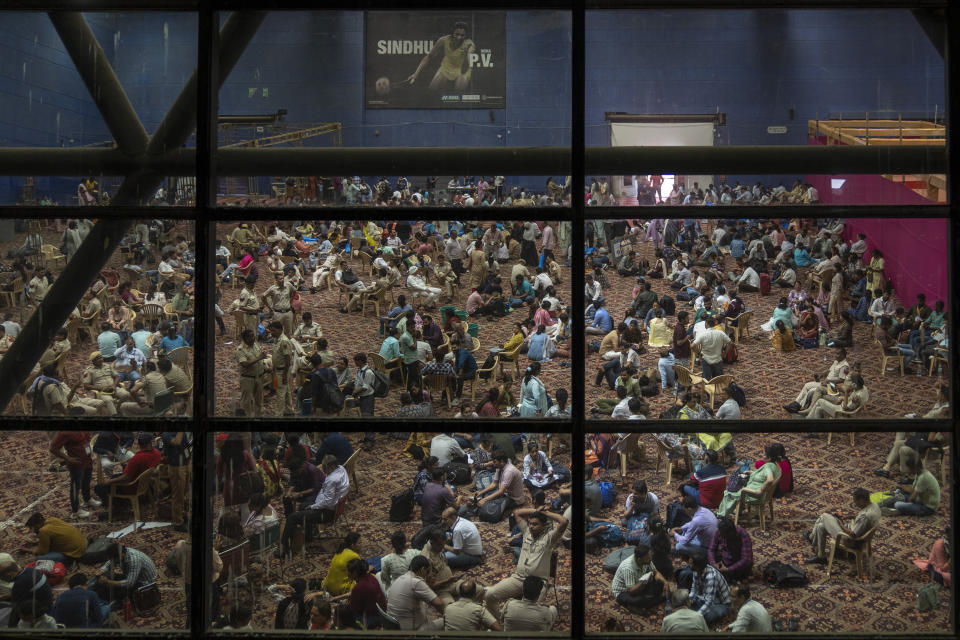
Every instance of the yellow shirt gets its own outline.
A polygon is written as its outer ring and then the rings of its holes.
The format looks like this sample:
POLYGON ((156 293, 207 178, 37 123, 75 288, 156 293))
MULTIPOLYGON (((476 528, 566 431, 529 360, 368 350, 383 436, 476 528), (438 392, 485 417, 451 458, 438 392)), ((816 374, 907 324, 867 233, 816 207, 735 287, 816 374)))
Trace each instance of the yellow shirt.
POLYGON ((43 555, 51 551, 57 551, 72 558, 80 558, 86 550, 87 542, 81 531, 77 528, 56 517, 46 517, 44 525, 39 529, 37 555, 43 555))
POLYGON ((444 55, 439 70, 443 77, 449 80, 455 80, 460 76, 467 49, 473 46, 472 40, 464 39, 461 43, 459 47, 453 48, 451 45, 452 38, 446 35, 443 39, 443 49, 444 55))
POLYGON ((357 553, 348 548, 332 557, 330 568, 324 582, 324 588, 333 596, 337 596, 349 592, 355 586, 355 582, 349 579, 347 572, 347 563, 352 559, 358 559, 361 557, 357 553))

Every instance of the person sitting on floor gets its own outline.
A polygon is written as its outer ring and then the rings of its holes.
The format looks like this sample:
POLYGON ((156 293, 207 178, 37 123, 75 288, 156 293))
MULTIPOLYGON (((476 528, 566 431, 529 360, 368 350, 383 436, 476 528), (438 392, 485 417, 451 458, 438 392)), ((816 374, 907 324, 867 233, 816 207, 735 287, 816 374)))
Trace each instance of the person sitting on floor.
POLYGON ((690 609, 689 593, 688 589, 676 588, 670 594, 669 603, 672 607, 672 612, 666 613, 661 626, 661 633, 709 632, 709 628, 701 612, 690 609))
POLYGON ((895 489, 894 496, 884 499, 880 504, 883 515, 889 516, 902 515, 929 516, 935 514, 939 507, 941 495, 940 487, 935 476, 926 469, 919 454, 908 463, 908 472, 916 475, 911 484, 911 490, 909 495, 900 488, 895 489))
POLYGON ((620 562, 613 579, 611 589, 616 602, 633 613, 643 615, 662 601, 668 585, 667 579, 657 570, 652 561, 650 546, 639 542, 634 548, 634 553, 620 562))
POLYGON ((736 620, 728 626, 727 630, 736 633, 750 632, 763 633, 769 633, 773 631, 771 619, 769 614, 762 604, 751 598, 751 593, 748 585, 742 584, 732 593, 732 602, 734 610, 737 614, 736 620))
POLYGON ((715 533, 708 549, 708 562, 718 568, 723 576, 729 581, 744 579, 749 579, 753 566, 753 554, 751 537, 744 528, 735 524, 732 518, 726 516, 720 519, 715 533))
POLYGON ((730 587, 721 573, 715 568, 707 563, 706 557, 699 556, 693 558, 691 562, 691 568, 693 572, 693 579, 690 594, 690 602, 691 608, 696 609, 704 618, 707 624, 711 624, 725 617, 730 611, 731 598, 730 587))

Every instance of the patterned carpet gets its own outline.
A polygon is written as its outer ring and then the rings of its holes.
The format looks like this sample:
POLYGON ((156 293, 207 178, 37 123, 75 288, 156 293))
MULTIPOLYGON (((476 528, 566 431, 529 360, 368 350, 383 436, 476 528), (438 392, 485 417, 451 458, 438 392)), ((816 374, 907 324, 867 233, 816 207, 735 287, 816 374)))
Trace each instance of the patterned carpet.
MULTIPOLYGON (((37 538, 23 526, 28 517, 36 511, 62 519, 79 528, 86 537, 101 537, 130 525, 133 521, 132 515, 115 516, 115 522, 98 521, 96 517, 80 520, 72 519, 69 503, 69 476, 67 471, 49 472, 50 461, 49 444, 56 432, 7 431, 0 433, 0 485, 3 489, 0 499, 0 551, 11 553, 21 566, 31 560, 30 554, 16 551, 21 545, 29 545, 37 538)), ((184 593, 180 578, 167 575, 164 561, 177 542, 188 536, 166 526, 128 534, 122 537, 123 543, 150 556, 157 568, 158 584, 162 593, 162 605, 153 616, 132 619, 126 626, 143 629, 187 629, 184 593)), ((156 518, 155 507, 144 502, 144 517, 151 521, 156 518)), ((67 587, 69 575, 54 589, 54 599, 67 587)), ((79 569, 89 575, 97 568, 80 564, 79 569)), ((98 480, 94 474, 93 485, 98 480)))
MULTIPOLYGON (((949 524, 950 484, 941 489, 941 507, 933 517, 884 517, 873 542, 875 573, 873 580, 858 578, 853 561, 835 561, 832 575, 827 578, 825 565, 805 565, 810 584, 804 588, 776 589, 767 586, 761 579, 762 567, 772 560, 801 563, 813 553, 801 537, 820 513, 841 511, 847 519, 855 514, 850 492, 859 485, 873 492, 892 489, 894 482, 876 476, 870 472, 884 463, 894 434, 858 433, 852 450, 845 434, 839 434, 828 447, 824 433, 813 439, 803 439, 800 435, 752 433, 734 436, 738 458, 753 460, 761 456, 765 446, 773 441, 783 443, 793 467, 795 491, 774 503, 774 520, 763 533, 755 519, 745 526, 753 539, 754 567, 749 583, 753 597, 766 607, 773 619, 799 618, 799 631, 819 632, 896 633, 944 632, 950 628, 952 617, 949 605, 923 613, 915 611, 917 589, 929 578, 912 564, 913 558, 926 558, 931 546, 949 524)), ((663 616, 662 606, 649 616, 634 615, 614 602, 610 590, 612 576, 602 570, 604 555, 586 556, 586 632, 597 632, 609 616, 620 620, 628 632, 659 632, 663 616)), ((649 489, 660 497, 662 516, 667 503, 676 500, 677 479, 665 488, 665 471, 656 472, 656 446, 653 435, 642 435, 646 456, 641 467, 632 462, 624 482, 616 469, 606 474, 617 483, 616 507, 604 510, 600 517, 613 519, 620 513, 634 478, 646 478, 649 489)), ((939 478, 939 464, 931 459, 929 469, 939 478)), ((941 602, 952 602, 952 596, 945 590, 940 593, 941 602)), ((733 620, 733 616, 723 621, 724 626, 733 620)))
MULTIPOLYGON (((278 563, 270 557, 266 567, 254 560, 254 572, 264 576, 254 603, 253 627, 260 630, 273 628, 277 602, 262 588, 275 583, 285 584, 298 577, 311 581, 324 579, 339 539, 351 529, 360 532, 359 553, 364 557, 384 555, 393 551, 388 538, 399 528, 405 532, 409 540, 421 527, 419 508, 415 508, 412 520, 404 523, 389 522, 390 497, 411 487, 418 469, 416 461, 400 452, 405 443, 380 433, 372 448, 365 446, 357 461, 358 491, 351 487, 344 516, 346 522, 337 524, 338 539, 308 543, 305 552, 292 563, 285 564, 282 575, 278 563)), ((481 535, 485 560, 483 564, 462 574, 475 578, 479 585, 489 586, 510 575, 515 567, 513 553, 507 546, 509 535, 508 524, 506 520, 495 524, 475 521, 481 535)), ((559 616, 553 631, 570 630, 570 551, 560 546, 557 582, 560 603, 559 616)), ((554 451, 554 461, 570 466, 570 451, 563 446, 554 451)), ((343 433, 357 448, 363 438, 362 433, 343 433)), ((547 489, 547 501, 558 496, 556 489, 547 489)), ((213 503, 213 513, 219 513, 221 501, 218 497, 213 503)), ((283 513, 278 499, 273 506, 283 513)), ((548 602, 554 604, 553 594, 549 592, 548 602)), ((526 434, 535 439, 538 434, 526 434)))
MULTIPOLYGON (((89 364, 88 355, 96 348, 95 335, 93 343, 83 336, 81 344, 73 344, 66 363, 66 380, 71 387, 75 387, 83 372, 89 364)), ((0 314, 12 313, 14 321, 24 326, 35 309, 31 304, 27 306, 0 307, 0 314)), ((9 266, 12 262, 7 256, 9 250, 22 248, 26 234, 18 233, 14 242, 0 243, 0 263, 9 266)), ((41 232, 44 243, 60 247, 62 243, 62 233, 54 230, 52 220, 48 225, 44 225, 41 232)), ((174 235, 183 235, 188 241, 194 239, 193 222, 178 221, 174 235)), ((127 255, 118 250, 108 260, 105 269, 119 269, 125 264, 127 255)), ((22 406, 17 402, 11 402, 4 411, 4 415, 23 415, 22 406)), ((142 265, 144 270, 155 269, 160 257, 154 249, 154 260, 142 265)), ((138 284, 134 283, 132 287, 141 291, 146 291, 147 282, 145 278, 138 284)), ((63 272, 64 267, 48 269, 55 278, 63 272)), ((193 368, 192 353, 186 370, 188 374, 193 368)), ((27 258, 27 263, 36 265, 36 258, 32 256, 27 258)), ((109 309, 102 311, 101 317, 105 317, 109 309)))
MULTIPOLYGON (((739 362, 723 367, 745 391, 748 404, 741 410, 745 420, 791 419, 782 406, 794 400, 805 382, 812 381, 813 372, 824 375, 833 361, 834 351, 824 347, 783 353, 774 349, 768 337, 760 328, 770 317, 781 296, 789 291, 775 286, 769 295, 762 296, 758 293, 744 293, 739 296, 748 309, 754 310, 750 328, 751 337, 742 338, 738 344, 739 362)), ((880 375, 880 356, 870 325, 858 322, 854 328, 854 349, 847 349, 850 365, 860 362, 870 400, 861 418, 901 418, 908 413, 923 415, 934 405, 941 380, 937 376, 911 376, 905 381, 896 370, 880 375)), ((621 321, 633 300, 632 290, 637 281, 632 277, 620 277, 613 268, 606 273, 610 285, 602 289, 609 311, 615 322, 621 321)), ((605 418, 588 413, 599 398, 616 398, 607 386, 597 387, 593 383, 597 368, 602 361, 598 353, 589 353, 586 360, 586 409, 588 419, 605 418)), ((648 418, 656 418, 676 401, 672 392, 646 399, 650 407, 648 418)), ((639 235, 633 237, 633 248, 640 258, 655 263, 654 243, 641 240, 639 235)), ((677 291, 670 289, 668 279, 649 279, 657 296, 669 295, 675 299, 677 291)), ((658 351, 648 347, 646 353, 640 355, 643 367, 657 367, 658 351)), ((725 256, 725 272, 735 267, 735 259, 725 256)), ((797 273, 805 283, 810 268, 800 268, 797 273)), ((677 302, 677 311, 684 309, 693 312, 686 302, 677 302)), ((671 325, 676 324, 674 316, 666 318, 671 325)), ((705 231, 712 232, 713 227, 705 225, 705 231)), ((949 384, 947 372, 942 381, 949 384)), ((693 373, 700 374, 699 363, 693 373)))
MULTIPOLYGON (((383 340, 379 333, 379 321, 371 311, 363 318, 359 312, 339 313, 337 305, 338 293, 336 289, 323 289, 314 294, 307 291, 300 291, 304 311, 311 311, 315 323, 320 323, 325 337, 336 356, 347 356, 353 369, 352 355, 358 352, 378 352, 383 340)), ((215 353, 217 383, 215 393, 216 415, 234 415, 240 397, 237 372, 235 326, 232 315, 225 312, 226 335, 217 335, 215 353)), ((527 317, 527 306, 498 320, 490 318, 470 319, 479 324, 480 350, 474 354, 481 366, 490 348, 504 344, 515 332, 516 324, 527 317)), ((560 387, 570 390, 570 369, 559 365, 566 359, 556 359, 543 363, 540 378, 552 397, 560 387)), ((400 385, 394 384, 388 397, 376 400, 375 415, 394 416, 399 406, 400 385)), ((259 298, 274 281, 268 274, 265 259, 259 261, 260 277, 255 286, 259 298)), ((219 307, 225 311, 242 290, 230 283, 223 286, 219 307)), ((570 269, 563 267, 563 284, 557 287, 558 297, 565 305, 570 303, 570 269)), ((457 407, 448 409, 443 402, 434 401, 435 416, 452 417, 459 411, 457 407)), ((469 280, 465 279, 455 303, 461 311, 470 292, 469 280)), ((275 398, 267 397, 263 414, 270 415, 279 413, 275 398)), ((235 228, 236 224, 217 224, 217 238, 224 238, 235 228)), ((515 260, 500 264, 499 275, 507 282, 515 260)), ((358 261, 352 261, 353 270, 368 284, 371 276, 360 272, 358 261)), ((515 379, 510 390, 515 398, 519 397, 520 381, 515 379)), ((486 387, 480 384, 477 389, 477 403, 486 387)), ((272 344, 260 344, 268 354, 272 352, 272 344)), ((428 312, 439 322, 439 309, 428 312)), ((467 395, 465 404, 472 410, 475 406, 467 395)), ((396 288, 395 295, 406 292, 405 288, 396 288)), ((528 359, 521 357, 520 366, 525 367, 528 359)))

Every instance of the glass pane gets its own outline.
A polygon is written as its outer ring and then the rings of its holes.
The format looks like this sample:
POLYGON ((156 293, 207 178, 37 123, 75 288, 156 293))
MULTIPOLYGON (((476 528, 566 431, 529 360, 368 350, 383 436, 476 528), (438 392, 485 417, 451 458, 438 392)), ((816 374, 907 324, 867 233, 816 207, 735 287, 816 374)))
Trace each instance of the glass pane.
MULTIPOLYGON (((907 10, 861 10, 737 10, 588 11, 586 18, 586 135, 586 146, 743 146, 794 145, 903 146, 928 145, 943 149, 946 135, 946 91, 944 58, 923 24, 924 13, 907 10)), ((716 205, 725 202, 724 186, 731 187, 730 197, 737 200, 736 186, 761 184, 765 192, 752 200, 773 204, 782 198, 776 193, 781 185, 789 192, 799 179, 802 193, 789 195, 788 201, 804 202, 805 184, 813 185, 818 201, 825 204, 946 204, 946 174, 936 173, 921 159, 916 166, 882 175, 855 175, 847 171, 832 175, 734 175, 728 167, 716 166, 712 175, 675 175, 676 165, 644 169, 657 175, 608 176, 612 196, 618 204, 633 205, 658 203, 657 186, 666 204, 680 204, 685 194, 670 196, 673 183, 717 187, 711 198, 716 205)))
POLYGON ((587 483, 586 496, 591 518, 588 545, 599 549, 596 555, 586 554, 586 632, 617 631, 633 632, 694 631, 693 623, 717 631, 770 632, 771 627, 818 633, 941 633, 952 628, 949 605, 917 613, 915 594, 949 570, 943 542, 950 543, 950 456, 951 434, 927 434, 904 441, 904 434, 867 432, 794 434, 752 433, 728 434, 620 434, 589 434, 587 461, 608 469, 587 483), (778 589, 763 578, 766 569, 774 560, 801 568, 809 582, 804 585, 778 589), (917 503, 892 494, 905 474, 912 479, 900 489, 909 493, 915 483, 920 489, 917 503), (722 585, 708 603, 699 598, 709 578, 722 585), (658 573, 649 586, 630 593, 650 567, 658 573), (878 598, 891 601, 882 613, 873 605, 878 598), (597 480, 612 482, 612 491, 601 492, 597 480), (887 478, 868 472, 872 467, 888 470, 887 478), (732 476, 740 476, 741 489, 732 490, 732 476), (663 603, 666 593, 675 599, 672 610, 663 603), (861 542, 839 534, 841 525, 861 542), (628 546, 612 545, 618 532, 628 546), (631 563, 640 551, 639 572, 631 563), (626 470, 610 471, 625 460, 626 470), (743 589, 749 590, 750 603, 746 605, 743 589), (611 493, 612 505, 600 499, 611 493), (707 551, 714 544, 713 564, 707 551), (615 446, 621 455, 605 453, 615 446), (708 565, 701 570, 697 558, 708 565))
MULTIPOLYGON (((139 144, 136 121, 126 121, 112 82, 102 80, 106 70, 95 68, 94 60, 105 60, 115 74, 147 136, 155 132, 196 67, 196 14, 144 12, 87 13, 80 16, 62 15, 54 19, 43 13, 4 12, 0 56, 5 65, 0 87, 0 147, 16 147, 55 155, 37 157, 26 156, 10 162, 12 176, 0 176, 0 204, 84 206, 106 204, 116 197, 124 178, 116 167, 126 164, 126 157, 118 151, 112 132, 119 131, 133 144, 139 144), (115 112, 107 122, 90 93, 95 90, 115 112), (95 45, 102 49, 102 55, 89 55, 95 45), (89 76, 96 89, 89 89, 84 78, 89 76), (54 149, 63 149, 68 158, 55 154, 54 149), (97 45, 86 40, 91 33, 97 45)), ((194 201, 194 176, 164 178, 163 184, 140 185, 151 187, 143 204, 192 205, 194 201)), ((164 148, 194 147, 191 130, 164 141, 164 148)))
POLYGON ((604 299, 602 304, 587 306, 587 408, 593 418, 614 414, 621 417, 633 416, 750 419, 801 417, 899 418, 950 415, 942 389, 950 383, 945 357, 949 343, 944 307, 948 295, 946 219, 865 219, 733 220, 672 218, 668 219, 591 221, 586 224, 586 300, 604 299), (854 378, 859 371, 864 387, 858 390, 854 378), (707 326, 713 316, 719 336, 707 326), (726 390, 730 382, 736 384, 731 399, 726 390), (693 392, 684 408, 685 391, 693 392))
POLYGON ((192 436, 182 432, 5 431, 0 438, 0 473, 8 506, 4 527, 22 546, 6 545, 11 554, 0 560, 0 571, 12 609, 10 626, 25 629, 116 627, 147 630, 181 630, 189 628, 190 613, 183 580, 183 569, 189 572, 191 548, 187 525, 192 493, 190 467, 192 436), (168 557, 172 551, 177 571, 171 570, 168 557), (30 597, 30 581, 41 583, 30 597), (137 592, 153 582, 156 589, 137 592), (159 597, 159 605, 147 596, 159 597))
MULTIPOLYGON (((84 291, 77 305, 7 407, 6 415, 182 416, 192 413, 194 308, 193 289, 195 247, 193 222, 166 220, 133 220, 120 247, 110 255, 90 286, 79 282, 76 291, 84 291)), ((66 220, 9 219, 0 222, 0 249, 9 260, 10 270, 0 274, 0 293, 4 304, 3 323, 0 332, 0 356, 8 352, 56 280, 71 274, 73 256, 94 225, 90 219, 66 220)))
POLYGON ((415 434, 242 432, 217 434, 213 445, 216 464, 209 467, 209 485, 218 489, 210 504, 217 534, 214 543, 224 567, 215 581, 214 627, 256 629, 289 629, 326 629, 393 628, 377 614, 377 604, 405 630, 428 632, 444 629, 443 611, 449 630, 517 629, 524 619, 543 631, 570 633, 570 558, 568 542, 570 439, 558 434, 415 434), (497 522, 477 516, 472 496, 479 482, 481 501, 499 492, 499 481, 487 485, 499 468, 509 481, 502 495, 487 501, 491 509, 502 501, 515 501, 512 515, 528 533, 526 542, 516 529, 509 533, 506 514, 497 522), (537 603, 520 602, 522 581, 516 576, 538 576, 547 584, 534 594, 535 580, 529 580, 527 597, 537 603), (542 502, 550 506, 543 532, 531 506, 542 502), (532 464, 525 490, 521 462, 525 455, 541 462, 532 464), (262 481, 247 489, 244 473, 255 466, 262 481), (415 596, 413 584, 425 579, 439 603, 426 590, 415 596), (408 452, 414 449, 433 455, 420 463, 408 452), (251 576, 258 576, 268 589, 250 589, 251 576), (306 615, 299 622, 295 613, 299 606, 306 615), (407 499, 391 498, 410 490, 407 499), (419 566, 421 553, 429 562, 419 566))
POLYGON ((570 348, 567 327, 570 273, 562 258, 570 242, 570 223, 465 223, 442 221, 300 221, 269 224, 217 224, 220 332, 216 353, 217 388, 216 411, 218 415, 312 415, 439 417, 569 416, 570 348), (241 344, 244 329, 250 330, 249 344, 241 344))
MULTIPOLYGON (((542 147, 569 148, 570 141, 571 57, 571 20, 568 11, 326 11, 269 13, 220 91, 218 133, 222 174, 218 184, 218 202, 226 206, 250 202, 266 206, 312 203, 336 205, 390 201, 398 190, 405 205, 415 192, 417 203, 457 204, 456 195, 470 195, 475 203, 501 204, 515 190, 509 204, 548 206, 569 194, 567 153, 548 187, 546 175, 494 176, 501 168, 472 169, 449 166, 450 171, 475 175, 435 176, 365 173, 363 162, 301 161, 298 155, 328 148, 380 149, 375 159, 382 160, 392 147, 454 147, 459 148, 542 147), (271 148, 271 153, 287 152, 283 170, 257 176, 231 169, 232 153, 248 148, 271 148), (311 175, 293 171, 320 162, 311 175), (318 63, 328 71, 316 78, 318 63), (519 198, 521 192, 532 192, 533 198, 519 198)), ((453 162, 472 160, 469 154, 457 156, 453 162)))

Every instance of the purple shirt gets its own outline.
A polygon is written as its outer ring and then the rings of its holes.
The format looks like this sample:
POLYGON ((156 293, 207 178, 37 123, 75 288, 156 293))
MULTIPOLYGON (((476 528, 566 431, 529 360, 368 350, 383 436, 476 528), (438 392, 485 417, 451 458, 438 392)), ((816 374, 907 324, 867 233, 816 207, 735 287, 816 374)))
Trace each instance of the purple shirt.
POLYGON ((712 541, 713 537, 717 530, 717 517, 708 509, 701 506, 696 511, 690 521, 681 527, 681 533, 675 534, 675 539, 678 544, 698 544, 704 548, 709 548, 712 541))
POLYGON ((453 506, 455 501, 453 496, 449 489, 442 485, 432 481, 425 486, 421 504, 422 510, 421 515, 424 526, 435 525, 440 525, 443 511, 448 507, 453 506))

